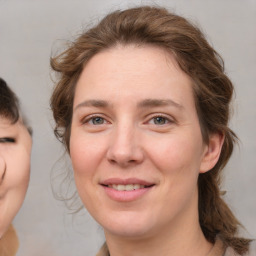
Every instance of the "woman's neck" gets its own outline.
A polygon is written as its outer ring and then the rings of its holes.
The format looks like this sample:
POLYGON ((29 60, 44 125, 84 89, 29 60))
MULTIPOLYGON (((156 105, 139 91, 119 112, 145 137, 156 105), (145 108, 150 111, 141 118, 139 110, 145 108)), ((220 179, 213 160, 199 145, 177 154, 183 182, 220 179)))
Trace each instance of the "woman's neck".
POLYGON ((177 223, 171 231, 169 228, 164 228, 159 231, 154 235, 148 236, 146 235, 142 237, 123 237, 105 232, 106 239, 109 250, 111 256, 145 256, 143 255, 152 256, 158 255, 165 256, 171 256, 169 255, 182 256, 186 255, 195 256, 206 256, 209 252, 213 245, 206 240, 200 227, 199 222, 185 223, 182 226, 181 223, 177 223))

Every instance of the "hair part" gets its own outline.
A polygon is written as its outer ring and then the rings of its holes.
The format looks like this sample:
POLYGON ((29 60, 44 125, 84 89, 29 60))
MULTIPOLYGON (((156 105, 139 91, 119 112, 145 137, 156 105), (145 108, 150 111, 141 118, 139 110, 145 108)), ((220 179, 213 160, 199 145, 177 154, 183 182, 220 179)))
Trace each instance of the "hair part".
POLYGON ((111 13, 101 20, 99 24, 81 34, 69 47, 66 51, 55 57, 51 58, 51 68, 59 74, 59 78, 51 98, 51 106, 56 123, 55 132, 56 137, 64 144, 68 152, 71 128, 74 94, 77 82, 83 69, 91 58, 98 53, 107 49, 112 48, 119 44, 124 45, 136 44, 141 45, 155 45, 174 55, 180 67, 192 80, 195 103, 204 142, 208 143, 210 134, 219 133, 225 137, 221 153, 218 161, 214 168, 206 173, 199 175, 198 183, 199 193, 199 221, 203 232, 208 241, 214 243, 216 236, 220 236, 225 245, 233 247, 241 256, 247 251, 250 240, 236 237, 240 224, 222 198, 220 190, 221 180, 221 172, 231 156, 237 138, 235 134, 227 125, 230 118, 230 105, 234 89, 232 83, 224 71, 224 63, 221 57, 209 44, 200 30, 184 18, 169 12, 163 8, 145 6, 111 13))

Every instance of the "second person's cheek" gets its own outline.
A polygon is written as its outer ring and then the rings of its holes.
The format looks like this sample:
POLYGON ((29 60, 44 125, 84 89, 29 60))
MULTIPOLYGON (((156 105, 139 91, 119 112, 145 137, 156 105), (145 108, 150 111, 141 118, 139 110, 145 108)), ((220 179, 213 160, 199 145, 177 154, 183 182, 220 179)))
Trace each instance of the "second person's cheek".
POLYGON ((4 158, 1 156, 0 157, 0 186, 2 183, 5 175, 6 167, 6 166, 4 158))

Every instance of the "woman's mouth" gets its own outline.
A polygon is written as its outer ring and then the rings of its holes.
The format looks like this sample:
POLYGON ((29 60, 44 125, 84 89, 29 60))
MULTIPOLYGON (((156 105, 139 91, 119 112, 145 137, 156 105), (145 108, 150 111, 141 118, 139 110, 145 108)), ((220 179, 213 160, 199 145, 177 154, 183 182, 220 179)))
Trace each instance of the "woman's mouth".
POLYGON ((105 192, 109 198, 115 201, 122 202, 127 202, 134 201, 141 198, 143 196, 147 194, 155 184, 148 182, 136 179, 129 179, 125 180, 117 179, 109 179, 101 183, 101 184, 104 189, 105 192))
POLYGON ((109 188, 112 188, 119 191, 130 191, 135 190, 142 189, 146 187, 145 185, 135 184, 129 184, 125 185, 119 184, 111 184, 113 185, 108 185, 109 188))

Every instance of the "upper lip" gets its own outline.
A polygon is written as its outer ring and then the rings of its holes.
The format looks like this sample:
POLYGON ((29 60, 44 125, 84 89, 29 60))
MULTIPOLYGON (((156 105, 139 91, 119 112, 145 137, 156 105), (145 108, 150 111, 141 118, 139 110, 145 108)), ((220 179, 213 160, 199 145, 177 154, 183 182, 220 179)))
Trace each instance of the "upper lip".
POLYGON ((135 178, 129 178, 125 179, 119 178, 111 178, 104 180, 99 184, 107 186, 109 185, 118 184, 123 185, 134 184, 138 184, 146 186, 150 186, 155 185, 153 182, 149 182, 141 179, 135 178))

